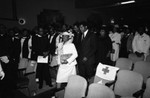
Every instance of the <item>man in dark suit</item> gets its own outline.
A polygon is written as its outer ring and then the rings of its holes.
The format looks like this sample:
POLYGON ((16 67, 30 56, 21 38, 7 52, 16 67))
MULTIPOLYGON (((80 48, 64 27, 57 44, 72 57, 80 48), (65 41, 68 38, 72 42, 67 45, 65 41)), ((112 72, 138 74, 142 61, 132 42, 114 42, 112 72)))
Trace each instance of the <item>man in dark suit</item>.
MULTIPOLYGON (((36 35, 32 37, 32 52, 31 59, 37 61, 38 57, 42 57, 41 56, 44 58, 48 56, 50 51, 50 45, 49 40, 47 34, 45 34, 43 27, 39 27, 38 30, 37 34, 36 35)), ((49 66, 48 62, 44 63, 42 62, 38 62, 36 72, 36 78, 39 79, 39 88, 40 90, 43 86, 43 82, 45 79, 46 84, 50 86, 50 87, 52 86, 51 81, 51 77, 50 73, 49 66)))
POLYGON ((79 74, 88 80, 94 75, 94 67, 96 62, 95 62, 96 46, 96 38, 95 34, 88 29, 88 27, 87 22, 81 22, 79 28, 80 26, 81 33, 82 31, 81 43, 79 51, 79 67, 78 65, 79 70, 79 74))
POLYGON ((16 76, 14 75, 17 75, 13 73, 15 73, 15 67, 14 63, 13 58, 10 52, 11 51, 13 47, 11 47, 10 38, 8 36, 6 29, 3 25, 0 25, 0 63, 5 74, 5 78, 4 76, 3 80, 0 80, 0 98, 14 98, 14 94, 13 92, 15 88, 16 84, 16 76))

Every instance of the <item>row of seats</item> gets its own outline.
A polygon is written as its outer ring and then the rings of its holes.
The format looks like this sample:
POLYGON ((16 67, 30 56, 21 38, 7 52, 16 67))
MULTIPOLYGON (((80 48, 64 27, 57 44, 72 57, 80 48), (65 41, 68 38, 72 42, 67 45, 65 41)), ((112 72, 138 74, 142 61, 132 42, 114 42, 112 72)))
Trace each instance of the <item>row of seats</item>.
MULTIPOLYGON (((64 91, 65 92, 63 96, 64 97, 57 97, 60 98, 81 98, 86 96, 88 98, 143 98, 150 98, 150 78, 149 80, 150 72, 150 62, 148 61, 144 61, 144 58, 137 57, 135 54, 131 54, 130 53, 129 58, 119 58, 116 62, 116 63, 115 67, 120 69, 118 70, 115 69, 116 73, 114 80, 109 81, 111 80, 103 79, 103 77, 107 78, 105 77, 107 76, 107 72, 109 73, 112 68, 107 67, 109 66, 104 66, 103 68, 99 68, 99 66, 105 65, 103 64, 99 64, 97 68, 93 83, 88 86, 88 89, 86 80, 82 77, 79 76, 74 76, 70 77, 67 85, 64 91), (80 77, 81 81, 78 81, 77 77, 79 78, 80 77), (104 73, 104 69, 108 71, 104 73), (101 75, 106 75, 106 76, 101 77, 101 75), (87 89, 87 94, 85 93, 86 91, 87 89), (114 93, 115 97, 113 95, 114 93), (110 94, 111 96, 108 95, 110 94), (100 72, 101 70, 101 74, 100 72)), ((145 59, 148 60, 148 59, 149 58, 145 59)))
MULTIPOLYGON (((135 98, 140 98, 136 96, 142 96, 143 92, 144 92, 145 88, 143 88, 143 76, 139 73, 133 71, 127 70, 120 70, 116 72, 116 76, 114 77, 117 77, 113 80, 103 79, 103 77, 102 79, 103 75, 98 75, 100 76, 96 75, 94 81, 94 82, 98 83, 100 83, 96 81, 100 80, 98 81, 106 81, 101 83, 103 83, 103 85, 111 86, 110 87, 114 92, 116 96, 116 98, 125 97, 133 97, 133 95, 137 97, 135 98)), ((101 70, 96 70, 99 71, 101 70)))
MULTIPOLYGON (((135 54, 131 53, 133 54, 129 54, 128 58, 120 58, 116 61, 116 65, 115 66, 120 68, 120 70, 129 70, 135 72, 136 72, 142 75, 143 79, 143 81, 142 90, 137 93, 138 94, 140 94, 144 92, 144 95, 140 98, 144 97, 142 98, 150 98, 150 78, 149 80, 150 76, 150 56, 149 54, 145 60, 144 61, 144 57, 137 57, 135 54)), ((139 81, 138 79, 137 81, 139 81)))
POLYGON ((140 57, 139 57, 134 53, 130 53, 128 56, 129 59, 133 61, 133 63, 137 62, 138 61, 145 61, 143 60, 150 62, 150 53, 145 59, 144 55, 140 57))
POLYGON ((144 79, 144 81, 145 83, 148 77, 149 79, 150 75, 150 62, 146 61, 141 61, 143 60, 136 61, 134 64, 133 61, 131 59, 127 58, 119 58, 116 62, 115 67, 117 67, 121 70, 131 70, 139 73, 142 74, 142 75, 144 79))
MULTIPOLYGON (((133 65, 135 65, 135 63, 140 61, 144 61, 144 56, 140 57, 136 56, 136 54, 132 53, 130 54, 129 54, 128 58, 121 58, 117 59, 115 66, 120 68, 121 69, 133 70, 133 66, 134 67, 133 65)), ((145 61, 148 62, 150 62, 150 55, 148 55, 145 61)))
POLYGON ((142 75, 133 71, 125 70, 119 70, 119 72, 117 74, 117 78, 114 84, 113 85, 113 89, 112 89, 105 85, 97 83, 93 83, 88 86, 87 83, 87 81, 82 77, 77 75, 73 75, 69 77, 68 83, 64 91, 64 95, 57 98, 149 98, 150 94, 150 78, 147 79, 146 83, 146 87, 147 88, 143 89, 143 79, 142 75))
MULTIPOLYGON (((149 78, 150 74, 150 54, 148 57, 147 55, 146 61, 144 61, 144 57, 137 57, 136 54, 132 54, 134 53, 128 55, 130 56, 127 58, 119 58, 116 62, 115 67, 118 67, 119 69, 118 73, 116 70, 116 79, 110 81, 110 80, 105 79, 101 78, 104 77, 99 75, 100 76, 95 75, 94 83, 95 82, 102 81, 104 81, 100 83, 103 83, 108 86, 108 84, 113 84, 113 86, 111 86, 112 90, 114 90, 115 95, 119 95, 119 97, 120 98, 120 96, 124 96, 124 97, 128 96, 132 96, 133 98, 133 94, 136 98, 139 98, 139 96, 146 98, 150 98, 150 80, 149 78), (145 94, 142 96, 143 92, 145 94)), ((99 69, 97 69, 97 72, 101 70, 99 69)), ((101 65, 100 65, 98 66, 103 66, 101 65)))

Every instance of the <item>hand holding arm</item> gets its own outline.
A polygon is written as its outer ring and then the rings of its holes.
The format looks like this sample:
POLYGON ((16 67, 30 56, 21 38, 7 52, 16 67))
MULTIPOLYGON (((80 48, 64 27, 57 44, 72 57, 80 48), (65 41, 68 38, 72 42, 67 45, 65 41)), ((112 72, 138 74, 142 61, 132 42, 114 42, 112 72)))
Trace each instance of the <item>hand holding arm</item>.
POLYGON ((60 63, 65 64, 69 63, 68 62, 67 60, 64 60, 60 63))

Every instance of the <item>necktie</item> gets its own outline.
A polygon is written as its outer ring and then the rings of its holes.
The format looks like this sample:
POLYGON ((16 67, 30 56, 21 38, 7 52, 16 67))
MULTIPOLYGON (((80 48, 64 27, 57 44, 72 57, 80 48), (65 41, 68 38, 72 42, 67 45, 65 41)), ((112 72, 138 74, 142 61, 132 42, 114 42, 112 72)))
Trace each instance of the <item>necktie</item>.
POLYGON ((82 35, 82 40, 84 40, 84 36, 85 37, 83 33, 82 35))

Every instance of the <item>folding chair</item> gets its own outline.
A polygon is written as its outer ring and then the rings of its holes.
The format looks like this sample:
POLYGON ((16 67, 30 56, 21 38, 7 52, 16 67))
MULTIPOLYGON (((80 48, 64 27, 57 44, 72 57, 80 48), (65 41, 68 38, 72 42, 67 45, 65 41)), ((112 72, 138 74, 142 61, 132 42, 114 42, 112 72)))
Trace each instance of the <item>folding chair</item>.
POLYGON ((143 82, 143 78, 141 74, 131 71, 127 70, 119 70, 119 72, 117 74, 117 79, 114 86, 114 93, 119 96, 124 97, 129 97, 127 96, 134 97, 133 95, 137 92, 141 90, 142 88, 143 82))
POLYGON ((85 97, 85 95, 87 87, 87 83, 86 79, 80 76, 76 75, 73 75, 69 77, 68 82, 68 83, 65 89, 64 98, 80 98, 85 97))
POLYGON ((148 78, 146 82, 146 87, 145 91, 143 95, 143 98, 150 98, 150 78, 148 78))
POLYGON ((101 84, 95 83, 91 83, 93 84, 90 84, 88 91, 87 97, 85 98, 115 98, 115 94, 114 94, 113 90, 106 86, 101 84))
POLYGON ((94 83, 98 83, 106 85, 110 83, 110 84, 115 81, 116 75, 116 74, 119 69, 118 67, 111 66, 100 63, 99 63, 97 67, 96 72, 94 79, 94 83))
POLYGON ((146 61, 150 62, 150 54, 146 57, 146 61))
POLYGON ((136 63, 138 61, 144 61, 144 55, 140 57, 139 57, 134 53, 132 53, 128 55, 128 58, 132 60, 133 63, 136 63))
MULTIPOLYGON (((29 79, 25 76, 24 72, 25 74, 24 70, 25 72, 25 69, 18 69, 18 73, 17 71, 18 75, 17 84, 17 89, 23 92, 25 95, 30 96, 31 96, 31 94, 29 88, 29 79)), ((11 81, 10 80, 10 82, 11 82, 11 81)))
POLYGON ((119 70, 131 70, 132 68, 133 63, 132 60, 131 60, 128 58, 121 58, 117 59, 115 66, 119 68, 121 69, 119 70))
POLYGON ((137 72, 141 74, 142 74, 144 81, 145 84, 147 79, 150 75, 150 62, 142 61, 138 61, 140 62, 136 62, 134 65, 133 71, 137 72))

